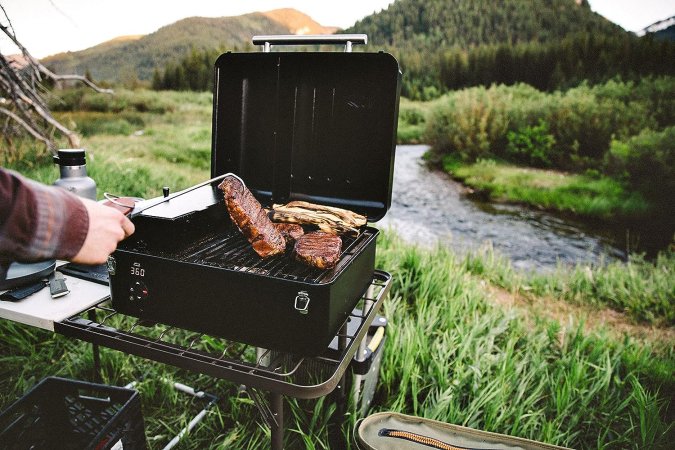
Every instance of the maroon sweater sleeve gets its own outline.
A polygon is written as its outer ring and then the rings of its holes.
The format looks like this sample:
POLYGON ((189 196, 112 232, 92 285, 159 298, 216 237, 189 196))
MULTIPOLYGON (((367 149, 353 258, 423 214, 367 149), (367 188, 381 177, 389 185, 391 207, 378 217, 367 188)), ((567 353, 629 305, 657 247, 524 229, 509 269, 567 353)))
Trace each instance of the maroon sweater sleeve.
POLYGON ((69 259, 76 255, 82 247, 88 231, 89 219, 85 206, 79 198, 63 189, 47 186, 28 180, 13 172, 0 168, 0 261, 10 261, 28 262, 49 259, 69 259))

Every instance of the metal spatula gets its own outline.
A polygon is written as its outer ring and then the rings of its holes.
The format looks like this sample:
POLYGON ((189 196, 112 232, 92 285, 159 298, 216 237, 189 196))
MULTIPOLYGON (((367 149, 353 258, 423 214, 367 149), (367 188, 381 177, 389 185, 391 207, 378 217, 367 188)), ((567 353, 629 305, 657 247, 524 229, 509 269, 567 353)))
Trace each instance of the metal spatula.
POLYGON ((240 177, 233 173, 226 173, 188 188, 184 190, 162 197, 145 200, 134 201, 132 207, 128 201, 129 197, 120 197, 108 193, 104 193, 105 198, 110 202, 120 207, 130 210, 126 215, 131 219, 137 216, 147 209, 155 206, 200 188, 221 180, 227 177, 231 177, 235 178, 245 186, 244 182, 240 177))

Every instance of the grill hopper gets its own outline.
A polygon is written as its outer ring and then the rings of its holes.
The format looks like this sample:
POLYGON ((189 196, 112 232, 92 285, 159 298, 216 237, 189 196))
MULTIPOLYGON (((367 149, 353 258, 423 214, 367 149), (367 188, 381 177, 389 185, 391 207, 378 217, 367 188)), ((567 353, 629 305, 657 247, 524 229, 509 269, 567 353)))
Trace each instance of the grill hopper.
MULTIPOLYGON (((370 222, 381 219, 390 206, 400 75, 395 58, 383 53, 226 53, 216 61, 213 125, 212 177, 229 172, 237 173, 263 205, 299 200, 346 208, 368 216, 370 222)), ((336 268, 325 271, 305 267, 288 254, 262 261, 228 219, 221 193, 211 184, 146 210, 134 219, 137 232, 114 252, 115 269, 110 275, 113 307, 125 314, 268 348, 307 356, 323 353, 373 277, 377 229, 365 226, 357 238, 343 237, 343 253, 336 268)))

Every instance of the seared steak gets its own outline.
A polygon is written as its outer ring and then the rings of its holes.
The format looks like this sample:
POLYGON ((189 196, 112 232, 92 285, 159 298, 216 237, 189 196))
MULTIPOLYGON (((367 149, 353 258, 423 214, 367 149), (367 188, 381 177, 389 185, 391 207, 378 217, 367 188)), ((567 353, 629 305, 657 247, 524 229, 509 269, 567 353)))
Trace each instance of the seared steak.
POLYGON ((274 223, 274 225, 281 234, 285 239, 288 244, 293 243, 300 237, 305 234, 304 233, 303 227, 297 224, 287 223, 274 223))
POLYGON ((305 234, 296 240, 294 250, 296 259, 310 266, 322 269, 328 269, 334 267, 337 263, 339 259, 341 251, 342 241, 340 237, 333 234, 320 231, 315 231, 305 234))
POLYGON ((223 191, 226 205, 231 219, 252 245, 255 252, 263 258, 272 256, 285 252, 286 241, 268 217, 266 212, 248 189, 237 179, 233 177, 226 177, 218 187, 223 191))

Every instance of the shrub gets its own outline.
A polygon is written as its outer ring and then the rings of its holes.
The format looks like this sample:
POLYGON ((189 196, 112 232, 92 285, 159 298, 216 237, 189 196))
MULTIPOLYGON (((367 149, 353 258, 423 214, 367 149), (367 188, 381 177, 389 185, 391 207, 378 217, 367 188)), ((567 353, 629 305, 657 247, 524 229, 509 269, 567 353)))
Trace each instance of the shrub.
POLYGON ((552 158, 552 150, 555 143, 555 137, 549 133, 549 128, 548 123, 540 119, 538 125, 532 126, 527 126, 516 131, 509 131, 507 134, 507 144, 506 153, 509 158, 516 162, 527 164, 532 166, 545 168, 551 166, 552 158))
POLYGON ((618 177, 624 178, 635 188, 654 201, 669 208, 669 213, 675 214, 673 203, 675 196, 675 143, 675 126, 671 126, 660 132, 647 130, 623 142, 614 141, 605 161, 606 166, 608 171, 618 177))
POLYGON ((619 79, 611 80, 606 83, 595 86, 592 90, 599 99, 606 99, 619 100, 627 104, 637 102, 643 103, 649 115, 655 122, 658 130, 675 124, 675 85, 675 77, 646 77, 636 83, 631 81, 624 82, 619 79))
POLYGON ((424 123, 425 119, 424 115, 421 109, 411 104, 407 106, 403 106, 402 104, 399 116, 399 120, 407 123, 411 125, 416 125, 424 123))
POLYGON ((48 105, 50 111, 74 111, 80 109, 81 101, 85 93, 84 89, 79 88, 77 89, 69 89, 57 92, 58 94, 53 93, 49 96, 48 105))
POLYGON ((558 98, 552 97, 547 119, 551 127, 551 131, 557 140, 556 149, 559 154, 569 154, 565 161, 560 161, 559 165, 567 169, 583 169, 601 162, 613 138, 624 138, 639 133, 643 128, 656 126, 655 121, 650 117, 645 103, 637 102, 626 103, 618 99, 597 97, 592 89, 582 85, 567 92, 558 98))
POLYGON ((457 153, 463 160, 472 161, 500 153, 505 146, 508 123, 506 97, 501 93, 502 89, 493 86, 489 90, 482 87, 468 89, 454 93, 446 97, 444 101, 439 101, 429 117, 428 126, 425 135, 428 141, 436 151, 443 153, 457 153))
POLYGON ((480 158, 514 159, 520 163, 576 171, 602 168, 604 158, 613 140, 625 140, 647 128, 654 129, 671 124, 675 117, 675 95, 675 77, 654 78, 635 83, 613 80, 602 85, 591 87, 584 83, 566 92, 543 93, 527 85, 480 87, 449 93, 431 103, 431 111, 428 116, 425 138, 437 154, 456 154, 461 160, 473 162, 480 158), (539 128, 542 120, 548 125, 548 132, 542 134, 539 128), (528 137, 535 138, 534 134, 540 134, 541 141, 527 143, 528 137), (539 147, 536 154, 532 156, 535 147, 539 147), (550 134, 551 139, 543 137, 550 134))
POLYGON ((119 113, 125 111, 146 112, 160 114, 174 111, 178 100, 171 94, 162 95, 149 91, 131 91, 124 89, 117 90, 112 94, 97 93, 87 88, 75 88, 53 92, 48 102, 50 110, 56 112, 63 112, 84 111, 104 113, 108 112, 119 113))
POLYGON ((406 99, 402 99, 399 108, 398 128, 397 137, 397 142, 403 144, 417 144, 422 142, 422 137, 426 121, 426 114, 424 108, 420 102, 412 102, 406 99))
POLYGON ((91 92, 87 92, 82 98, 78 109, 83 111, 100 112, 113 112, 117 113, 125 110, 127 106, 127 102, 125 98, 117 94, 106 94, 91 92))

